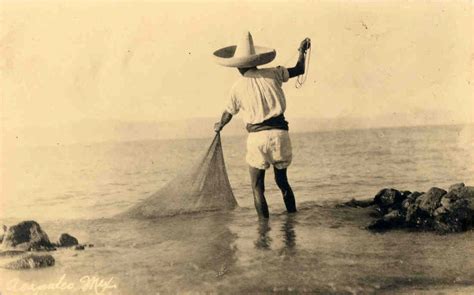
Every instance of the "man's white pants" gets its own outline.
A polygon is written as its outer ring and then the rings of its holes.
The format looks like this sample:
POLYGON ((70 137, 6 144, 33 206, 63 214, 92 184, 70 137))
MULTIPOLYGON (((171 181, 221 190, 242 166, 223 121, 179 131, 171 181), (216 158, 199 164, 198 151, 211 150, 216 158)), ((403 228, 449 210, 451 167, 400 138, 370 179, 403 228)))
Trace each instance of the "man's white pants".
POLYGON ((266 130, 249 133, 247 140, 247 149, 246 162, 252 167, 263 170, 269 168, 271 164, 278 169, 282 169, 286 168, 291 164, 292 158, 292 150, 291 141, 287 130, 272 129, 270 130, 266 130))

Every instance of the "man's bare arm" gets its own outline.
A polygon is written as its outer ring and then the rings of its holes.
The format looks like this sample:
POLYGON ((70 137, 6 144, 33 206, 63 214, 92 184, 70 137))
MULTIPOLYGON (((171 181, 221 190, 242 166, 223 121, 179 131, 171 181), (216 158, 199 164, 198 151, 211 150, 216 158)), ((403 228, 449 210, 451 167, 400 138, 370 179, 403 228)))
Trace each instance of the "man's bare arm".
POLYGON ((305 70, 305 56, 303 51, 300 51, 297 63, 294 67, 290 68, 288 68, 289 76, 289 78, 291 78, 304 74, 305 70))
POLYGON ((310 42, 308 38, 307 38, 301 42, 299 50, 299 55, 298 60, 295 66, 291 68, 288 68, 289 76, 289 78, 292 78, 301 75, 305 73, 305 53, 308 48, 310 48, 310 42))
POLYGON ((223 128, 224 126, 230 122, 233 117, 232 114, 231 114, 226 111, 224 111, 222 115, 221 119, 219 122, 215 123, 214 128, 215 132, 220 132, 223 128))

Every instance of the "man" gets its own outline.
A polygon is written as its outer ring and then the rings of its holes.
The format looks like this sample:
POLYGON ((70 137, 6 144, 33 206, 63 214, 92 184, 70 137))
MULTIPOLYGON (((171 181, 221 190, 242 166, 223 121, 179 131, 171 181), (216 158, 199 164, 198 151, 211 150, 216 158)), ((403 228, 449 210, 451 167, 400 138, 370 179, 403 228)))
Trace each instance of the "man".
POLYGON ((282 83, 287 81, 291 78, 304 74, 305 70, 305 52, 311 46, 308 38, 301 42, 299 50, 299 57, 296 65, 292 68, 287 69, 282 67, 260 69, 256 67, 271 62, 276 56, 275 50, 258 46, 254 46, 252 37, 250 33, 246 33, 240 44, 223 48, 213 53, 217 62, 222 65, 230 67, 236 67, 242 76, 233 86, 230 95, 230 100, 219 122, 215 123, 214 129, 218 133, 240 110, 248 132, 246 161, 249 165, 249 169, 256 210, 260 218, 269 218, 268 208, 264 194, 264 184, 265 170, 273 165, 276 183, 281 191, 287 211, 292 214, 297 211, 293 192, 287 178, 287 168, 290 164, 292 159, 292 151, 290 138, 288 132, 288 123, 283 116, 286 109, 286 102, 284 93, 282 89, 282 83))

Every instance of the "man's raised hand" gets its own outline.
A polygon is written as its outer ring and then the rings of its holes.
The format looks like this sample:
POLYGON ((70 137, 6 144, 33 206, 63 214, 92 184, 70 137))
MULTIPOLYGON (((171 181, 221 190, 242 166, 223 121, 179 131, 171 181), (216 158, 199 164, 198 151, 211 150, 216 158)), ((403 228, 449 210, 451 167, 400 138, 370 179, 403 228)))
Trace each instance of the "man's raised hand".
POLYGON ((306 52, 311 46, 311 40, 309 38, 305 38, 300 44, 299 51, 304 52, 306 52))

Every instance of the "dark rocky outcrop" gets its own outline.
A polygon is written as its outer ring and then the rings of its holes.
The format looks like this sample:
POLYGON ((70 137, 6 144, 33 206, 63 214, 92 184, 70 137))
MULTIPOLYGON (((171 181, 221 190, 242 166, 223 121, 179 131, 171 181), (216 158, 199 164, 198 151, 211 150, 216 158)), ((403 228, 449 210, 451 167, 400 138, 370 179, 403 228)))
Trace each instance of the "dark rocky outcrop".
MULTIPOLYGON (((474 187, 470 186, 465 186, 464 183, 457 183, 449 187, 448 191, 440 188, 434 187, 430 189, 425 193, 405 191, 401 191, 391 188, 383 189, 377 193, 373 199, 373 204, 374 212, 371 216, 378 218, 366 227, 367 229, 375 231, 383 231, 398 228, 407 228, 427 230, 434 230, 441 233, 458 232, 467 230, 474 227, 474 187)), ((357 200, 352 200, 344 204, 345 206, 358 207, 352 204, 358 204, 357 200)), ((363 203, 368 204, 368 200, 363 203)))
POLYGON ((6 232, 2 244, 2 248, 16 248, 24 250, 51 250, 55 248, 50 241, 47 234, 43 231, 38 223, 34 221, 24 221, 16 225, 9 227, 6 232))
POLYGON ((445 190, 439 188, 433 187, 425 193, 418 195, 407 208, 406 215, 406 220, 407 224, 413 227, 428 227, 432 226, 432 217, 434 212, 440 205, 441 198, 447 193, 445 190))
POLYGON ((406 213, 406 212, 408 209, 416 200, 420 195, 425 194, 416 191, 411 193, 402 201, 401 207, 402 211, 406 213))
POLYGON ((402 227, 404 224, 405 218, 401 211, 399 210, 392 210, 381 218, 376 220, 366 227, 371 230, 377 230, 379 231, 402 227))
POLYGON ((385 188, 387 189, 383 189, 376 194, 374 198, 374 204, 378 206, 382 214, 387 214, 389 210, 389 209, 402 207, 401 206, 401 204, 406 196, 406 195, 395 189, 389 188, 385 188))
POLYGON ((442 197, 440 201, 440 206, 433 211, 434 222, 434 226, 438 231, 447 232, 454 232, 465 231, 471 226, 473 226, 474 216, 474 187, 458 186, 453 186, 455 187, 442 197))
POLYGON ((451 185, 448 189, 448 191, 451 191, 459 189, 465 187, 465 184, 463 183, 458 183, 451 185))
POLYGON ((24 256, 23 256, 16 260, 7 263, 1 266, 3 268, 15 270, 28 269, 42 268, 52 266, 55 264, 55 260, 53 256, 48 254, 40 255, 30 253, 24 256))
POLYGON ((0 245, 3 241, 3 240, 5 233, 7 229, 7 228, 4 224, 2 227, 2 231, 0 235, 0 245))
POLYGON ((76 245, 74 249, 77 250, 84 250, 85 249, 85 245, 76 245))
POLYGON ((85 250, 85 245, 79 245, 78 239, 66 233, 61 234, 57 243, 51 243, 46 232, 43 231, 38 223, 34 221, 23 221, 4 230, 5 232, 0 253, 0 267, 8 269, 18 270, 25 269, 40 268, 52 266, 56 263, 53 256, 35 251, 46 251, 56 250, 56 247, 73 247, 77 250, 85 250))
POLYGON ((74 237, 66 233, 62 233, 64 234, 61 234, 58 240, 58 244, 56 244, 60 247, 66 247, 75 246, 79 244, 77 239, 74 237))
POLYGON ((424 194, 420 195, 416 200, 416 203, 418 203, 418 208, 422 211, 429 215, 432 215, 435 209, 439 207, 441 199, 447 192, 445 190, 435 187, 433 187, 424 194))

